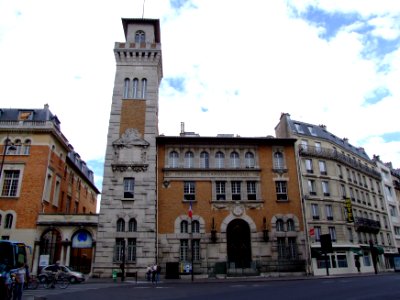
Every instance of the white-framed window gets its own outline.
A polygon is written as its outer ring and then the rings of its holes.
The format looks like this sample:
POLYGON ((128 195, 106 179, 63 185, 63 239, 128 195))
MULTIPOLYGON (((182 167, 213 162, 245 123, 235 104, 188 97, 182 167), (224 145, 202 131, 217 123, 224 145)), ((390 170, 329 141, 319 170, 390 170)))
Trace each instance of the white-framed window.
POLYGON ((135 178, 131 177, 127 177, 123 179, 124 189, 124 198, 130 198, 130 199, 134 198, 134 192, 135 178))
POLYGON ((128 231, 131 232, 136 232, 137 230, 137 222, 135 218, 131 218, 128 223, 128 231))
POLYGON ((319 220, 320 218, 319 213, 319 209, 318 204, 314 203, 311 204, 311 209, 312 219, 315 220, 319 220))
POLYGON ((319 142, 314 142, 315 151, 318 153, 321 153, 322 151, 321 143, 319 142))
POLYGON ((53 205, 58 207, 60 195, 61 181, 62 180, 60 176, 57 175, 56 178, 54 193, 53 198, 53 205))
POLYGON ((326 212, 326 216, 327 220, 333 220, 333 209, 331 204, 326 204, 328 205, 325 205, 326 212))
POLYGON ((230 156, 231 167, 234 168, 239 168, 240 166, 240 159, 239 154, 235 151, 231 153, 230 156))
POLYGON ((145 42, 145 32, 141 30, 137 30, 139 31, 136 31, 135 36, 135 43, 141 43, 145 42))
POLYGON ((193 220, 191 223, 192 234, 193 233, 200 233, 200 222, 198 220, 193 220))
POLYGON ((394 226, 394 229, 395 235, 400 236, 400 227, 398 226, 394 226))
POLYGON ((232 181, 231 184, 232 200, 241 200, 241 182, 239 181, 232 181))
POLYGON ((322 188, 324 196, 330 196, 329 183, 328 181, 322 181, 321 184, 322 184, 322 188))
POLYGON ((185 181, 184 184, 184 200, 188 201, 195 200, 195 182, 193 181, 185 181))
POLYGON ((340 186, 340 190, 342 198, 345 199, 346 197, 346 189, 344 184, 341 184, 340 186))
POLYGON ((315 182, 315 181, 310 179, 308 180, 307 181, 308 191, 310 195, 316 195, 315 182))
POLYGON ((279 151, 276 151, 274 154, 274 168, 277 169, 285 169, 285 165, 283 153, 279 151))
POLYGON ((180 242, 180 261, 188 261, 188 239, 181 239, 180 242))
POLYGON ((4 227, 6 229, 11 229, 13 226, 13 218, 14 218, 12 214, 8 213, 5 218, 4 227))
POLYGON ((121 262, 122 261, 125 249, 124 248, 125 244, 125 240, 122 238, 117 238, 116 241, 114 251, 114 261, 119 262, 121 262))
POLYGON ((327 173, 326 162, 321 160, 319 162, 319 166, 320 174, 323 175, 327 175, 327 173))
POLYGON ((254 181, 247 181, 247 199, 250 200, 255 200, 257 199, 256 194, 256 182, 254 181))
POLYGON ((301 125, 302 124, 296 123, 294 124, 297 132, 300 133, 304 133, 304 131, 301 125))
POLYGON ((288 219, 287 222, 287 231, 295 231, 295 223, 293 219, 288 219))
POLYGON ((296 239, 296 237, 288 237, 288 250, 287 248, 288 253, 287 253, 289 258, 292 259, 296 259, 298 256, 298 249, 296 239))
POLYGON ((335 227, 331 226, 327 229, 329 230, 330 237, 331 235, 331 240, 332 242, 336 242, 337 238, 336 237, 336 231, 335 227))
POLYGON ((314 173, 313 172, 313 166, 312 159, 305 159, 305 164, 306 172, 310 174, 314 173))
POLYGON ((10 170, 6 169, 8 170, 3 170, 2 179, 2 194, 1 192, 2 197, 17 197, 19 193, 20 184, 19 186, 19 184, 21 172, 20 170, 10 170))
POLYGON ((132 98, 137 98, 138 94, 138 78, 134 78, 133 80, 132 93, 132 98))
POLYGON ((188 221, 184 220, 182 222, 181 220, 180 227, 180 232, 183 233, 188 233, 188 221))
POLYGON ((127 259, 128 262, 132 262, 136 261, 136 238, 128 238, 127 255, 126 259, 127 259))
POLYGON ((216 199, 219 200, 226 200, 226 187, 225 189, 226 182, 224 181, 216 181, 216 199))
POLYGON ((116 223, 116 231, 119 232, 125 232, 125 223, 124 219, 120 218, 119 218, 116 223))
POLYGON ((277 219, 276 224, 276 231, 279 232, 283 232, 285 231, 284 227, 284 223, 282 219, 277 219))
POLYGON ((172 168, 178 168, 179 164, 179 156, 178 152, 174 151, 171 151, 169 154, 169 167, 172 168))
POLYGON ((209 153, 205 151, 202 151, 200 154, 200 168, 204 168, 208 169, 209 167, 209 153))
POLYGON ((195 261, 199 261, 201 257, 200 256, 200 240, 198 239, 193 239, 192 241, 193 253, 192 251, 193 255, 193 260, 195 261))
POLYGON ((124 81, 124 94, 123 96, 125 99, 129 98, 129 94, 130 80, 131 79, 127 78, 124 81))
POLYGON ((145 99, 147 95, 147 79, 143 78, 142 81, 142 97, 140 98, 145 99))
POLYGON ((278 258, 283 259, 281 258, 286 258, 286 239, 283 237, 277 237, 277 244, 278 258))
POLYGON ((50 170, 48 170, 45 185, 44 200, 48 202, 50 202, 51 194, 52 185, 53 177, 53 172, 50 170))
POLYGON ((301 140, 300 144, 301 142, 301 149, 302 149, 306 151, 308 150, 308 141, 306 140, 301 140))
POLYGON ((23 154, 25 155, 29 155, 30 153, 31 140, 27 139, 28 140, 25 140, 23 147, 23 154))
POLYGON ((215 167, 218 168, 224 168, 224 158, 225 158, 224 154, 220 151, 218 151, 215 155, 215 167))
POLYGON ((320 241, 321 233, 321 227, 319 226, 314 226, 315 240, 316 241, 320 241))
POLYGON ((307 126, 309 131, 311 135, 316 136, 317 136, 317 134, 315 128, 312 126, 307 126))
POLYGON ((255 161, 254 154, 251 152, 246 152, 245 157, 245 162, 246 168, 254 168, 255 166, 255 161))
POLYGON ((185 168, 193 168, 194 166, 194 155, 192 151, 187 151, 185 154, 184 161, 185 159, 185 168))
POLYGON ((354 240, 353 231, 351 227, 347 227, 348 237, 349 242, 353 242, 354 240))
POLYGON ((288 200, 287 187, 287 182, 285 181, 275 181, 276 192, 277 196, 277 200, 280 201, 286 201, 288 200))

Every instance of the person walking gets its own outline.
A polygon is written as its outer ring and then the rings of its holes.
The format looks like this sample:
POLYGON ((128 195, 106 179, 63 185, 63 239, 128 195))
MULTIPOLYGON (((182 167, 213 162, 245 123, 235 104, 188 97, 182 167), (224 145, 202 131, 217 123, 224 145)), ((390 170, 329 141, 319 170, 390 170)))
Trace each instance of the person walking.
POLYGON ((358 271, 359 274, 360 272, 360 266, 361 268, 359 257, 356 257, 355 261, 355 265, 358 271))
POLYGON ((153 268, 152 266, 152 283, 155 284, 157 283, 156 278, 157 268, 157 264, 154 264, 153 268))
POLYGON ((11 276, 15 276, 15 280, 13 294, 13 300, 21 300, 22 298, 23 289, 26 273, 25 264, 23 263, 19 263, 17 269, 14 269, 10 271, 11 276))

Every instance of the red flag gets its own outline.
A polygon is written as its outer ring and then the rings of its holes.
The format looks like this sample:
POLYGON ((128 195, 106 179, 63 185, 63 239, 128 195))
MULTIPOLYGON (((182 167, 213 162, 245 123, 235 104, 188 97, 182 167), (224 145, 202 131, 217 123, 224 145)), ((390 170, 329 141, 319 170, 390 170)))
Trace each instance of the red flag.
POLYGON ((192 202, 190 202, 188 214, 188 215, 191 219, 193 215, 192 206, 192 202))

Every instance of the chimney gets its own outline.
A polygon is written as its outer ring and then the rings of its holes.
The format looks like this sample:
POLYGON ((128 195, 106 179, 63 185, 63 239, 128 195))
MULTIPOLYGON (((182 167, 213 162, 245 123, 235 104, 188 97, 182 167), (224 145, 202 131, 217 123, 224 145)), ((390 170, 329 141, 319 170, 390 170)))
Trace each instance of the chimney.
POLYGON ((180 134, 181 136, 184 135, 185 131, 184 126, 184 122, 181 122, 181 130, 180 134))

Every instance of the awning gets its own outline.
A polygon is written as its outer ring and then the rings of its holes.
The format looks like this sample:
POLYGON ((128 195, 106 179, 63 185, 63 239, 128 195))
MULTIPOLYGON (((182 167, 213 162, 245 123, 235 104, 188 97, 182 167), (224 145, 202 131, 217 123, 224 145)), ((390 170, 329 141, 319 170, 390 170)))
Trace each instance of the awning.
POLYGON ((362 256, 363 254, 363 253, 362 249, 356 248, 351 248, 350 250, 357 255, 362 256))
POLYGON ((376 248, 378 256, 379 255, 384 254, 384 248, 379 246, 374 246, 374 248, 376 248))

